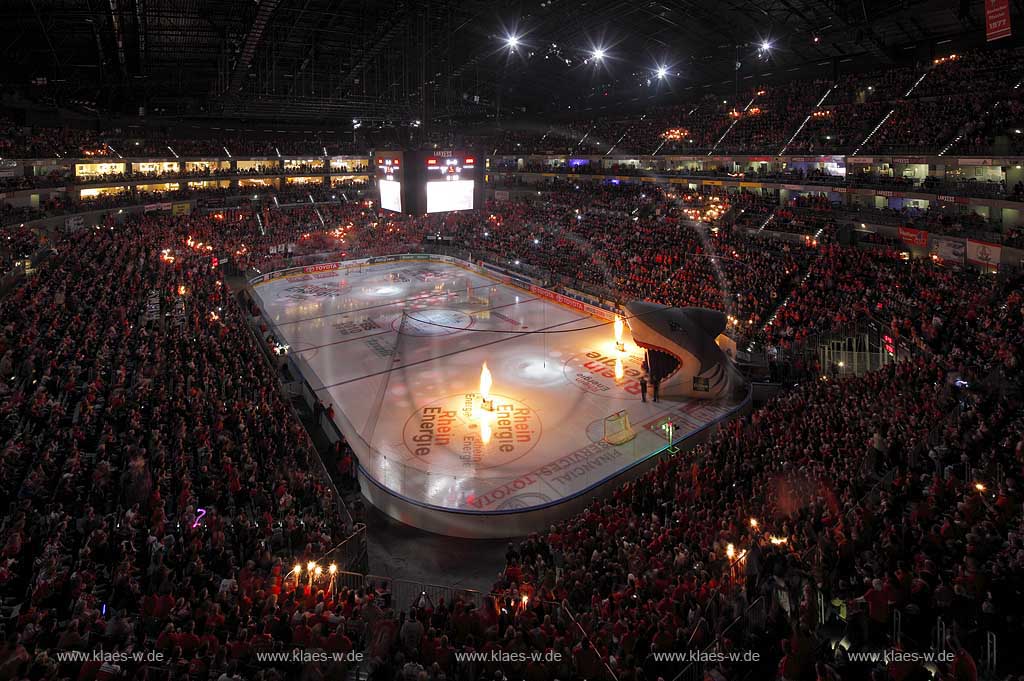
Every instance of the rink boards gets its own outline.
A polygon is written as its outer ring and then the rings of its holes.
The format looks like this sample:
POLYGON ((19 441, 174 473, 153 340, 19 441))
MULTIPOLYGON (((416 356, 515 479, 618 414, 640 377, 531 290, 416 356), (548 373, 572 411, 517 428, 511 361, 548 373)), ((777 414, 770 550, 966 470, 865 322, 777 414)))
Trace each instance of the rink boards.
POLYGON ((598 495, 647 469, 670 446, 686 448, 747 405, 693 400, 654 403, 640 400, 641 351, 626 338, 624 353, 616 348, 609 311, 541 288, 528 279, 443 256, 415 254, 311 266, 257 277, 251 282, 258 305, 313 394, 334 407, 335 422, 357 454, 362 491, 371 503, 403 522, 443 534, 474 537, 517 536, 544 528, 552 521, 578 511, 598 495), (618 446, 605 441, 606 418, 625 409, 636 437, 618 446), (480 393, 481 367, 486 362, 493 379, 493 410, 483 408, 480 393))

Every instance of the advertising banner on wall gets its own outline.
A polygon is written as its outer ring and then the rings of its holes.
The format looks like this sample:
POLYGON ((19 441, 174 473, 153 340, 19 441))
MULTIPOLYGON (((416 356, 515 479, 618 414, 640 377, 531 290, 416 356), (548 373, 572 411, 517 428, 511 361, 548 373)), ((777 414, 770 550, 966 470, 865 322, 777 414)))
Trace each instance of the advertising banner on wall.
POLYGON ((962 240, 949 238, 938 237, 934 237, 931 241, 930 251, 932 255, 936 256, 941 262, 951 264, 962 264, 964 260, 965 245, 962 240))
POLYGON ((992 268, 996 268, 1000 262, 1001 254, 1001 248, 999 245, 978 241, 968 239, 966 249, 967 261, 992 268))
POLYGON ((900 240, 908 246, 917 247, 927 247, 929 239, 929 231, 900 226, 898 229, 900 240))

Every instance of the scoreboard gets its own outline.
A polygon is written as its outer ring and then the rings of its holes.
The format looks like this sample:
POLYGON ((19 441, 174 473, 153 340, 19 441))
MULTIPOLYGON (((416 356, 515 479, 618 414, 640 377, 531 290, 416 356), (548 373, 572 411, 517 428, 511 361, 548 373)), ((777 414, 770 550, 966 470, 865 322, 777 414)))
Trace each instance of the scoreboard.
POLYGON ((374 154, 375 176, 379 194, 379 202, 382 209, 401 213, 403 209, 402 190, 402 171, 403 161, 401 152, 380 152, 374 154))
POLYGON ((473 209, 477 177, 475 156, 462 152, 435 152, 424 159, 426 174, 426 213, 467 210, 473 209))
POLYGON ((379 201, 382 209, 391 211, 418 214, 471 210, 482 205, 483 185, 481 178, 482 160, 475 152, 463 150, 433 150, 429 151, 386 151, 374 152, 374 162, 379 201))

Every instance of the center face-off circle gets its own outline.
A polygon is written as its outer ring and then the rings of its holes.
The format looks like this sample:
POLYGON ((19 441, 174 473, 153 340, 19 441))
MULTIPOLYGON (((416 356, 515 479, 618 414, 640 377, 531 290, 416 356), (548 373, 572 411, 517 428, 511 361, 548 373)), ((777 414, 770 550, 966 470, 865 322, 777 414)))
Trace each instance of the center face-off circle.
POLYGON ((394 320, 392 328, 404 335, 415 336, 448 336, 470 328, 473 324, 473 318, 467 314, 457 310, 441 309, 426 309, 424 310, 417 310, 394 320))
POLYGON ((568 358, 563 365, 563 371, 566 381, 586 392, 611 398, 641 400, 639 380, 643 373, 642 363, 644 358, 643 351, 635 346, 625 353, 614 350, 600 350, 591 348, 568 358), (621 360, 623 377, 618 380, 615 376, 615 367, 616 359, 621 360))
POLYGON ((431 471, 457 475, 472 470, 483 470, 505 466, 528 454, 539 442, 542 431, 542 424, 535 410, 523 402, 503 395, 493 395, 494 411, 485 413, 479 409, 480 397, 478 393, 467 393, 448 396, 419 407, 408 419, 403 430, 403 441, 406 448, 417 462, 431 471), (490 429, 489 439, 484 437, 483 422, 485 418, 490 429))

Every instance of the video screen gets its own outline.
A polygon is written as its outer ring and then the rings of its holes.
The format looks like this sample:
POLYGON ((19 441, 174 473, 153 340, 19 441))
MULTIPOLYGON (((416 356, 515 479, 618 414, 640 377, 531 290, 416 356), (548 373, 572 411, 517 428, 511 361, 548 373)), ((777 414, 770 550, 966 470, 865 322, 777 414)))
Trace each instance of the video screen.
POLYGON ((468 210, 473 210, 474 188, 475 181, 471 180, 453 180, 455 181, 426 182, 427 196, 427 213, 468 210))
POLYGON ((380 205, 382 209, 398 212, 402 212, 401 189, 401 182, 392 180, 381 179, 378 182, 380 193, 380 205))

